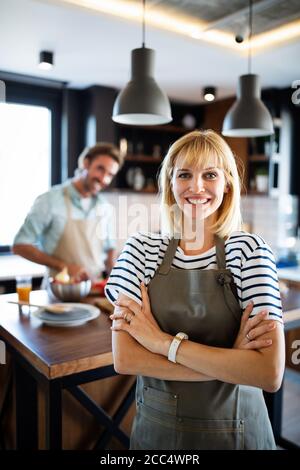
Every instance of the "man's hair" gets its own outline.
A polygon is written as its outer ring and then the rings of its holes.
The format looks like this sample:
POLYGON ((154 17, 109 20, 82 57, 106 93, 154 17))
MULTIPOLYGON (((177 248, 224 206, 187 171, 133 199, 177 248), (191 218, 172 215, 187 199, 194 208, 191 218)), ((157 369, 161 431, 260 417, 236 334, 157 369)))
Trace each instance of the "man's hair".
POLYGON ((119 164, 120 168, 123 165, 124 159, 121 155, 120 151, 114 144, 107 142, 97 142, 94 146, 90 147, 86 147, 78 157, 78 169, 81 170, 84 168, 84 160, 87 159, 90 163, 96 158, 103 155, 109 156, 113 159, 119 164))

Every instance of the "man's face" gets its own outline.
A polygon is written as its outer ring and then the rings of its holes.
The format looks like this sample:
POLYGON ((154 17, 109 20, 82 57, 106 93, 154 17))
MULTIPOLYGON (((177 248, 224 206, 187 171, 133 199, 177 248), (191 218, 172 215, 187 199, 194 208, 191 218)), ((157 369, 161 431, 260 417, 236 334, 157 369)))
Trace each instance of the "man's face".
POLYGON ((86 159, 84 162, 86 173, 84 183, 86 190, 90 192, 92 195, 96 195, 99 192, 107 187, 111 182, 113 178, 119 170, 119 165, 111 156, 107 155, 99 155, 93 159, 91 163, 86 159))

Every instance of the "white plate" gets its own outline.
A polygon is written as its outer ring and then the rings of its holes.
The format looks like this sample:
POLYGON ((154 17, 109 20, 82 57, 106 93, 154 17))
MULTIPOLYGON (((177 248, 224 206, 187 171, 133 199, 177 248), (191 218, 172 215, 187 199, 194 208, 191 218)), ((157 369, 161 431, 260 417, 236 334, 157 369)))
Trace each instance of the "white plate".
POLYGON ((61 327, 68 327, 79 326, 87 322, 96 318, 100 315, 100 310, 96 307, 92 305, 88 304, 80 303, 65 303, 56 305, 61 305, 71 310, 68 314, 50 314, 43 309, 44 308, 39 308, 31 313, 32 315, 37 318, 45 324, 50 326, 61 327), (86 313, 85 317, 77 319, 72 318, 72 308, 73 308, 73 312, 77 310, 83 311, 87 312, 86 313), (71 319, 62 319, 62 315, 69 315, 71 319))

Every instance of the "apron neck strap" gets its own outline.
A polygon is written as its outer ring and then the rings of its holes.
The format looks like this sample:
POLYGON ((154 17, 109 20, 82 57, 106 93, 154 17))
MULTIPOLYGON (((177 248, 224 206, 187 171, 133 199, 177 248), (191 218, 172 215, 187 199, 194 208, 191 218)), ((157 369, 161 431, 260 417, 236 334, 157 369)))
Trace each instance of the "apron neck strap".
POLYGON ((64 187, 63 190, 64 197, 66 205, 67 214, 67 218, 70 219, 71 217, 71 213, 72 209, 71 208, 71 204, 70 195, 68 190, 67 187, 64 187))
POLYGON ((172 262, 176 252, 176 250, 180 240, 179 238, 172 238, 169 244, 166 252, 161 265, 158 272, 165 275, 169 273, 172 262))
MULTIPOLYGON (((168 274, 171 266, 180 240, 179 238, 172 238, 169 244, 161 265, 158 272, 161 274, 168 274)), ((214 238, 216 246, 216 254, 218 269, 226 269, 226 265, 225 248, 224 239, 216 235, 215 234, 214 238)))
POLYGON ((218 269, 226 269, 225 247, 224 243, 224 239, 220 237, 217 235, 214 236, 214 237, 216 248, 216 254, 218 269))

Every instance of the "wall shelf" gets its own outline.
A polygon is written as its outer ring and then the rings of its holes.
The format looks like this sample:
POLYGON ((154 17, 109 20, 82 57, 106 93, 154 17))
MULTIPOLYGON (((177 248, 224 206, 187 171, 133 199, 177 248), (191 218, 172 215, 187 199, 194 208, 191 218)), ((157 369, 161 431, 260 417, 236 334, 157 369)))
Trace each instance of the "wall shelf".
POLYGON ((249 162, 269 162, 270 157, 268 155, 262 154, 253 154, 255 155, 250 155, 249 160, 249 162))
POLYGON ((152 156, 146 155, 126 155, 125 159, 123 159, 127 162, 133 162, 140 163, 138 162, 150 163, 154 164, 161 163, 163 159, 161 158, 156 158, 152 156))
POLYGON ((170 124, 163 125, 143 126, 135 126, 122 124, 118 124, 120 129, 124 128, 127 129, 147 131, 151 132, 156 131, 170 133, 176 133, 176 134, 180 133, 184 134, 192 131, 196 129, 189 129, 184 127, 172 125, 170 124))

